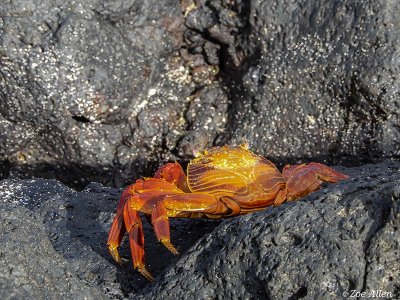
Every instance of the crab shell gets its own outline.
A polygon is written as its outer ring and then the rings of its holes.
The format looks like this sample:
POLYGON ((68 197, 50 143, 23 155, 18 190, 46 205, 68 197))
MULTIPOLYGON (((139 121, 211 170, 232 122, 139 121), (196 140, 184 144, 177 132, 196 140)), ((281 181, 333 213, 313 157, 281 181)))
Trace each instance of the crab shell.
MULTIPOLYGON (((206 151, 197 158, 190 162, 187 169, 187 182, 189 190, 193 193, 204 193, 212 195, 217 198, 231 198, 240 208, 241 214, 265 208, 273 203, 279 192, 285 190, 286 182, 284 178, 272 162, 266 159, 253 153, 247 149, 245 144, 235 148, 224 147, 211 149, 210 151, 206 151)), ((286 192, 282 192, 282 197, 286 192)))

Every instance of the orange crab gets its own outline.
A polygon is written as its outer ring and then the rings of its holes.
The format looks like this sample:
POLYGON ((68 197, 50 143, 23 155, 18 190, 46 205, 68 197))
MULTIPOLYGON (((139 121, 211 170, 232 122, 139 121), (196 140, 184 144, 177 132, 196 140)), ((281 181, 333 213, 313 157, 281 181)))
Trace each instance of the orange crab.
POLYGON ((112 256, 117 262, 121 262, 118 249, 124 235, 128 231, 131 252, 134 268, 149 280, 153 279, 152 275, 146 270, 144 258, 144 241, 143 226, 138 211, 152 216, 151 220, 157 239, 173 253, 179 254, 170 241, 169 217, 190 218, 219 218, 235 216, 261 210, 271 205, 277 206, 286 201, 292 201, 305 196, 318 189, 323 181, 334 183, 349 177, 320 163, 314 163, 295 165, 286 165, 281 173, 270 161, 249 151, 247 145, 242 145, 238 147, 217 147, 203 153, 189 163, 186 176, 180 164, 176 163, 168 163, 158 169, 153 178, 138 179, 135 183, 125 189, 118 204, 117 211, 109 233, 107 246, 112 256))

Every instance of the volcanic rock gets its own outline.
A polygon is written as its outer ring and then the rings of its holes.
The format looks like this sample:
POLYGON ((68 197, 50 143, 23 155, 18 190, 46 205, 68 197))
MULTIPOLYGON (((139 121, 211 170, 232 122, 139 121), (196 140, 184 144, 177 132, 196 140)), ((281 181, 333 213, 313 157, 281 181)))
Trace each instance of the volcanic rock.
POLYGON ((121 186, 142 175, 151 175, 160 163, 177 159, 189 160, 194 152, 215 145, 249 143, 253 150, 278 162, 295 162, 302 159, 351 165, 378 161, 400 155, 399 104, 399 44, 399 2, 367 1, 352 3, 314 1, 303 3, 283 0, 275 1, 181 1, 131 0, 112 2, 102 0, 72 1, 10 1, 0 6, 0 178, 14 177, 25 178, 35 177, 55 178, 71 186, 82 188, 92 181, 101 182, 110 186, 121 186))
POLYGON ((194 219, 171 219, 171 239, 181 254, 176 257, 156 241, 151 227, 144 217, 146 264, 157 279, 151 284, 132 268, 127 240, 123 241, 120 253, 128 261, 120 265, 116 264, 107 252, 106 239, 121 190, 105 187, 98 183, 92 183, 79 193, 54 180, 4 180, 0 182, 0 239, 2 246, 0 257, 2 299, 17 297, 59 299, 60 297, 98 299, 104 298, 187 299, 217 298, 224 299, 284 299, 346 298, 344 293, 380 290, 390 293, 394 298, 399 297, 400 223, 400 164, 392 162, 338 170, 350 175, 350 179, 336 184, 330 184, 300 200, 255 213, 221 221, 194 219))

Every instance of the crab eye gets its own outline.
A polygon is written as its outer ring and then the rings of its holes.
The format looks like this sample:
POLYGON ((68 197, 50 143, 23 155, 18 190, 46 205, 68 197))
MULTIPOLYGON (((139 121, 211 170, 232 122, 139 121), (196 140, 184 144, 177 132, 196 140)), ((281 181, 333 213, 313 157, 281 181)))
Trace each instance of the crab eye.
POLYGON ((193 156, 197 158, 198 157, 200 156, 200 151, 197 149, 193 149, 193 156))
POLYGON ((249 142, 247 141, 245 142, 241 144, 240 143, 240 148, 247 150, 250 148, 249 142))

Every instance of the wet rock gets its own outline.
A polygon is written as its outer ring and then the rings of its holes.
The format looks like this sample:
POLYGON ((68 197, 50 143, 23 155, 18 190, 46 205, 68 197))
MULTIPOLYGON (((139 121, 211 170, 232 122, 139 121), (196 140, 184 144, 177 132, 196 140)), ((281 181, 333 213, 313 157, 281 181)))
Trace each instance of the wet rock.
POLYGON ((185 157, 191 157, 195 151, 199 151, 203 149, 208 149, 212 147, 218 139, 224 132, 224 128, 227 122, 228 114, 227 115, 228 100, 225 92, 215 86, 209 86, 204 88, 194 95, 192 96, 192 100, 189 105, 185 115, 188 126, 188 133, 179 141, 178 148, 178 155, 185 157), (209 133, 213 131, 213 135, 209 133))
POLYGON ((130 178, 152 166, 152 162, 160 159, 159 155, 168 150, 163 145, 166 140, 175 147, 178 140, 182 137, 185 124, 181 121, 182 115, 176 112, 184 111, 187 104, 185 100, 193 89, 178 56, 183 28, 180 7, 176 1, 165 1, 162 6, 156 1, 125 1, 117 4, 94 0, 90 1, 66 2, 61 1, 37 3, 9 2, 0 8, 1 49, 0 54, 0 161, 10 166, 8 174, 18 177, 36 176, 57 178, 74 186, 83 187, 98 174, 102 181, 116 186, 125 179, 121 174, 129 174, 130 178), (74 178, 64 175, 71 172, 82 175, 74 178))

